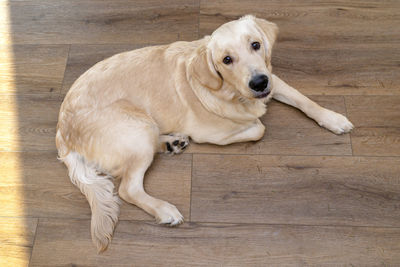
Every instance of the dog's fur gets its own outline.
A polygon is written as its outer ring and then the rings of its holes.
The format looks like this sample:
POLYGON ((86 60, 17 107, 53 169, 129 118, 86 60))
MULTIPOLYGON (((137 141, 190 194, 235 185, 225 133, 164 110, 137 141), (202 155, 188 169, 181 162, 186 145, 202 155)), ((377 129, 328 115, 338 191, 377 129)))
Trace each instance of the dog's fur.
POLYGON ((119 189, 119 196, 128 202, 136 205, 155 217, 159 223, 173 225, 181 223, 184 219, 175 206, 146 194, 143 187, 143 178, 156 152, 180 153, 187 145, 189 138, 198 143, 204 142, 222 145, 238 142, 259 140, 264 134, 265 128, 259 119, 266 111, 266 103, 271 97, 298 108, 321 125, 337 134, 348 132, 354 127, 344 116, 321 107, 271 73, 271 51, 277 35, 277 26, 270 22, 250 16, 246 16, 241 19, 224 24, 211 35, 194 42, 176 42, 169 45, 155 46, 118 54, 97 64, 87 71, 75 82, 65 98, 60 111, 56 139, 59 157, 68 167, 71 180, 88 199, 92 212, 91 228, 92 238, 99 251, 106 249, 111 239, 119 211, 119 198, 115 195, 112 177, 123 177, 119 189), (269 85, 263 92, 270 92, 267 98, 249 88, 249 81, 257 74, 265 74, 269 79, 269 85), (223 59, 228 55, 234 60, 232 64, 224 64, 223 59), (253 49, 252 42, 259 42, 262 47, 257 50, 253 49))

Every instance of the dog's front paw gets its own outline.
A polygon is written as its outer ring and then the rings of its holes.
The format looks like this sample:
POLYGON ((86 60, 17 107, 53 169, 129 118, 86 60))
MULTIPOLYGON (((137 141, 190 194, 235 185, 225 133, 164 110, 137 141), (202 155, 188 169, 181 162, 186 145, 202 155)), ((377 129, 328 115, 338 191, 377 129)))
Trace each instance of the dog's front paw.
POLYGON ((170 226, 175 226, 181 224, 183 221, 183 217, 177 208, 173 205, 167 202, 165 202, 161 205, 160 205, 156 212, 156 221, 160 224, 164 224, 170 226))
POLYGON ((170 154, 178 154, 183 152, 187 147, 189 143, 189 137, 185 135, 179 134, 170 134, 168 135, 163 135, 160 137, 161 147, 161 151, 159 152, 164 152, 170 154))
POLYGON ((330 110, 325 109, 321 115, 320 119, 317 121, 319 125, 335 133, 336 134, 341 134, 349 132, 354 128, 353 124, 344 116, 340 114, 330 110))

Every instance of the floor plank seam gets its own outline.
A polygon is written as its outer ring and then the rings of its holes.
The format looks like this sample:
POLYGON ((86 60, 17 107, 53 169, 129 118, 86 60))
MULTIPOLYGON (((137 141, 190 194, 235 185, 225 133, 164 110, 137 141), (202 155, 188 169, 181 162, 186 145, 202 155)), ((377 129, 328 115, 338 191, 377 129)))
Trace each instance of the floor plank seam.
POLYGON ((189 207, 189 221, 191 221, 192 207, 192 196, 193 174, 193 160, 194 156, 192 152, 191 163, 191 177, 190 182, 191 180, 190 187, 190 197, 189 202, 190 200, 189 207))
POLYGON ((356 157, 363 158, 361 157, 370 158, 400 158, 400 156, 392 156, 376 155, 378 156, 372 155, 343 155, 313 154, 259 154, 253 153, 255 154, 247 153, 219 153, 201 152, 197 152, 194 154, 201 155, 206 155, 215 156, 219 155, 228 156, 266 156, 287 157, 347 157, 356 157))
POLYGON ((59 91, 58 98, 59 100, 63 100, 62 92, 63 90, 65 79, 65 78, 68 64, 70 60, 71 43, 70 45, 69 43, 67 57, 65 62, 65 66, 64 70, 63 77, 59 91))
MULTIPOLYGON (((347 97, 343 96, 342 95, 345 109, 345 114, 347 118, 349 117, 348 114, 346 99, 346 98, 347 97)), ((354 155, 354 153, 352 139, 352 134, 350 131, 349 136, 350 140, 350 144, 352 155, 353 157, 354 155)))
MULTIPOLYGON (((226 153, 222 152, 222 153, 199 152, 194 152, 192 153, 186 153, 184 154, 191 155, 189 154, 205 155, 236 156, 269 156, 292 157, 358 157, 363 158, 361 157, 370 158, 400 158, 400 155, 364 155, 360 154, 348 155, 342 154, 344 155, 320 154, 276 154, 261 153, 263 154, 257 153, 226 153)), ((57 155, 57 150, 0 150, 0 153, 36 153, 53 152, 57 155)), ((392 126, 388 128, 393 128, 392 126)), ((395 127, 399 129, 400 127, 395 127)), ((362 127, 357 127, 360 128, 362 127)), ((369 128, 371 127, 366 127, 369 128)))
POLYGON ((34 248, 35 246, 36 238, 38 230, 40 220, 41 219, 36 217, 37 221, 35 229, 34 239, 33 239, 31 252, 29 257, 28 266, 31 266, 32 257, 34 248))
POLYGON ((198 0, 198 11, 197 26, 198 26, 197 29, 197 37, 198 39, 203 38, 200 35, 200 18, 201 2, 203 0, 198 0))
MULTIPOLYGON (((222 225, 226 224, 239 225, 250 225, 271 226, 292 226, 313 227, 333 227, 354 228, 375 228, 400 229, 400 225, 398 226, 380 226, 372 225, 374 226, 362 225, 352 225, 330 224, 306 224, 296 223, 292 224, 288 223, 257 223, 235 222, 225 222, 205 221, 192 221, 189 223, 196 224, 218 224, 222 225)), ((130 221, 132 220, 128 220, 126 221, 130 221)), ((133 220, 131 221, 135 221, 137 220, 133 220)))
MULTIPOLYGON (((292 223, 294 224, 286 223, 263 223, 257 222, 259 223, 243 222, 232 222, 210 221, 199 221, 197 220, 195 221, 186 222, 186 224, 209 224, 228 225, 226 224, 235 225, 252 225, 257 226, 255 225, 266 226, 291 226, 314 227, 332 227, 355 228, 375 228, 396 229, 400 229, 400 225, 398 226, 392 226, 384 225, 380 226, 372 225, 354 225, 332 224, 312 224, 292 223)), ((86 218, 76 218, 70 217, 66 218, 62 217, 22 217, 31 219, 33 218, 38 220, 34 240, 35 241, 37 230, 40 220, 58 220, 81 221, 90 221, 91 219, 90 217, 86 218)), ((123 222, 142 223, 151 224, 162 228, 171 229, 171 227, 163 225, 158 224, 155 220, 125 219, 119 219, 118 222, 123 222)), ((175 228, 179 229, 180 225, 175 228)), ((185 226, 185 223, 181 224, 185 226)), ((115 228, 118 229, 118 226, 115 228)), ((34 246, 34 242, 32 246, 34 246)))

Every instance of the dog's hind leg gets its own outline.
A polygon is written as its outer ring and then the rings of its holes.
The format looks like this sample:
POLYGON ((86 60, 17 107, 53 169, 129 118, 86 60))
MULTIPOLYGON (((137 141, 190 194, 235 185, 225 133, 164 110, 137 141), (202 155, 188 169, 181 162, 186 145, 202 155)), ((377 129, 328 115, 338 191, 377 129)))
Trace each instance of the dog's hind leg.
POLYGON ((137 153, 134 157, 130 168, 126 172, 122 178, 122 181, 119 188, 119 194, 124 200, 141 208, 151 215, 155 217, 158 223, 171 225, 171 226, 179 224, 183 222, 183 217, 176 207, 169 203, 151 196, 146 193, 143 186, 143 181, 145 173, 153 159, 153 153, 137 153))
MULTIPOLYGON (((145 192, 143 184, 144 176, 146 171, 153 161, 154 155, 162 147, 162 143, 170 142, 173 147, 184 149, 188 143, 188 137, 181 135, 160 136, 158 127, 152 118, 143 112, 135 108, 127 101, 122 100, 115 103, 108 112, 120 113, 123 116, 115 117, 112 122, 116 125, 110 125, 113 130, 108 142, 105 142, 105 149, 109 151, 110 155, 107 159, 114 162, 107 169, 113 168, 115 175, 121 176, 122 180, 119 189, 119 196, 126 201, 135 205, 144 210, 156 218, 159 223, 171 225, 176 225, 183 222, 183 217, 176 207, 169 203, 151 196, 145 192), (175 143, 179 140, 179 146, 175 143), (116 168, 111 166, 119 166, 116 168)), ((102 162, 102 166, 109 165, 109 162, 102 162)))
POLYGON ((111 176, 119 176, 123 178, 119 189, 120 197, 127 201, 136 205, 156 217, 159 222, 174 225, 182 222, 182 216, 174 206, 166 202, 151 197, 144 191, 143 184, 144 175, 159 147, 160 138, 158 126, 146 113, 135 107, 128 101, 120 100, 104 108, 77 115, 73 118, 75 127, 68 127, 67 118, 61 117, 57 134, 57 146, 60 153, 60 157, 68 167, 72 182, 76 184, 86 196, 92 209, 92 219, 91 228, 93 241, 99 251, 105 250, 110 242, 119 213, 118 198, 113 192, 114 186, 111 180, 111 176), (108 174, 103 177, 100 173, 108 174), (68 135, 62 133, 68 132, 68 135))

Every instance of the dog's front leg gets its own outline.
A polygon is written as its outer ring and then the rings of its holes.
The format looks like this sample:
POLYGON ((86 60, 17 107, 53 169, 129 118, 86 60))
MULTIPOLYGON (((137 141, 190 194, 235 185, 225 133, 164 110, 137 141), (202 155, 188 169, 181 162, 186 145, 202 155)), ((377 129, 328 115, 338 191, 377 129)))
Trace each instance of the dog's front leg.
POLYGON ((265 126, 263 125, 259 119, 257 119, 253 124, 249 125, 249 127, 235 131, 234 131, 229 134, 219 134, 212 137, 211 138, 208 142, 220 145, 225 145, 239 142, 256 141, 262 138, 264 134, 265 130, 265 126))
POLYGON ((273 85, 274 89, 273 98, 279 101, 284 103, 295 107, 299 109, 303 112, 309 117, 313 119, 321 126, 337 134, 347 133, 353 128, 353 124, 344 116, 340 114, 322 107, 308 98, 292 87, 287 84, 278 77, 276 75, 272 75, 273 85))

